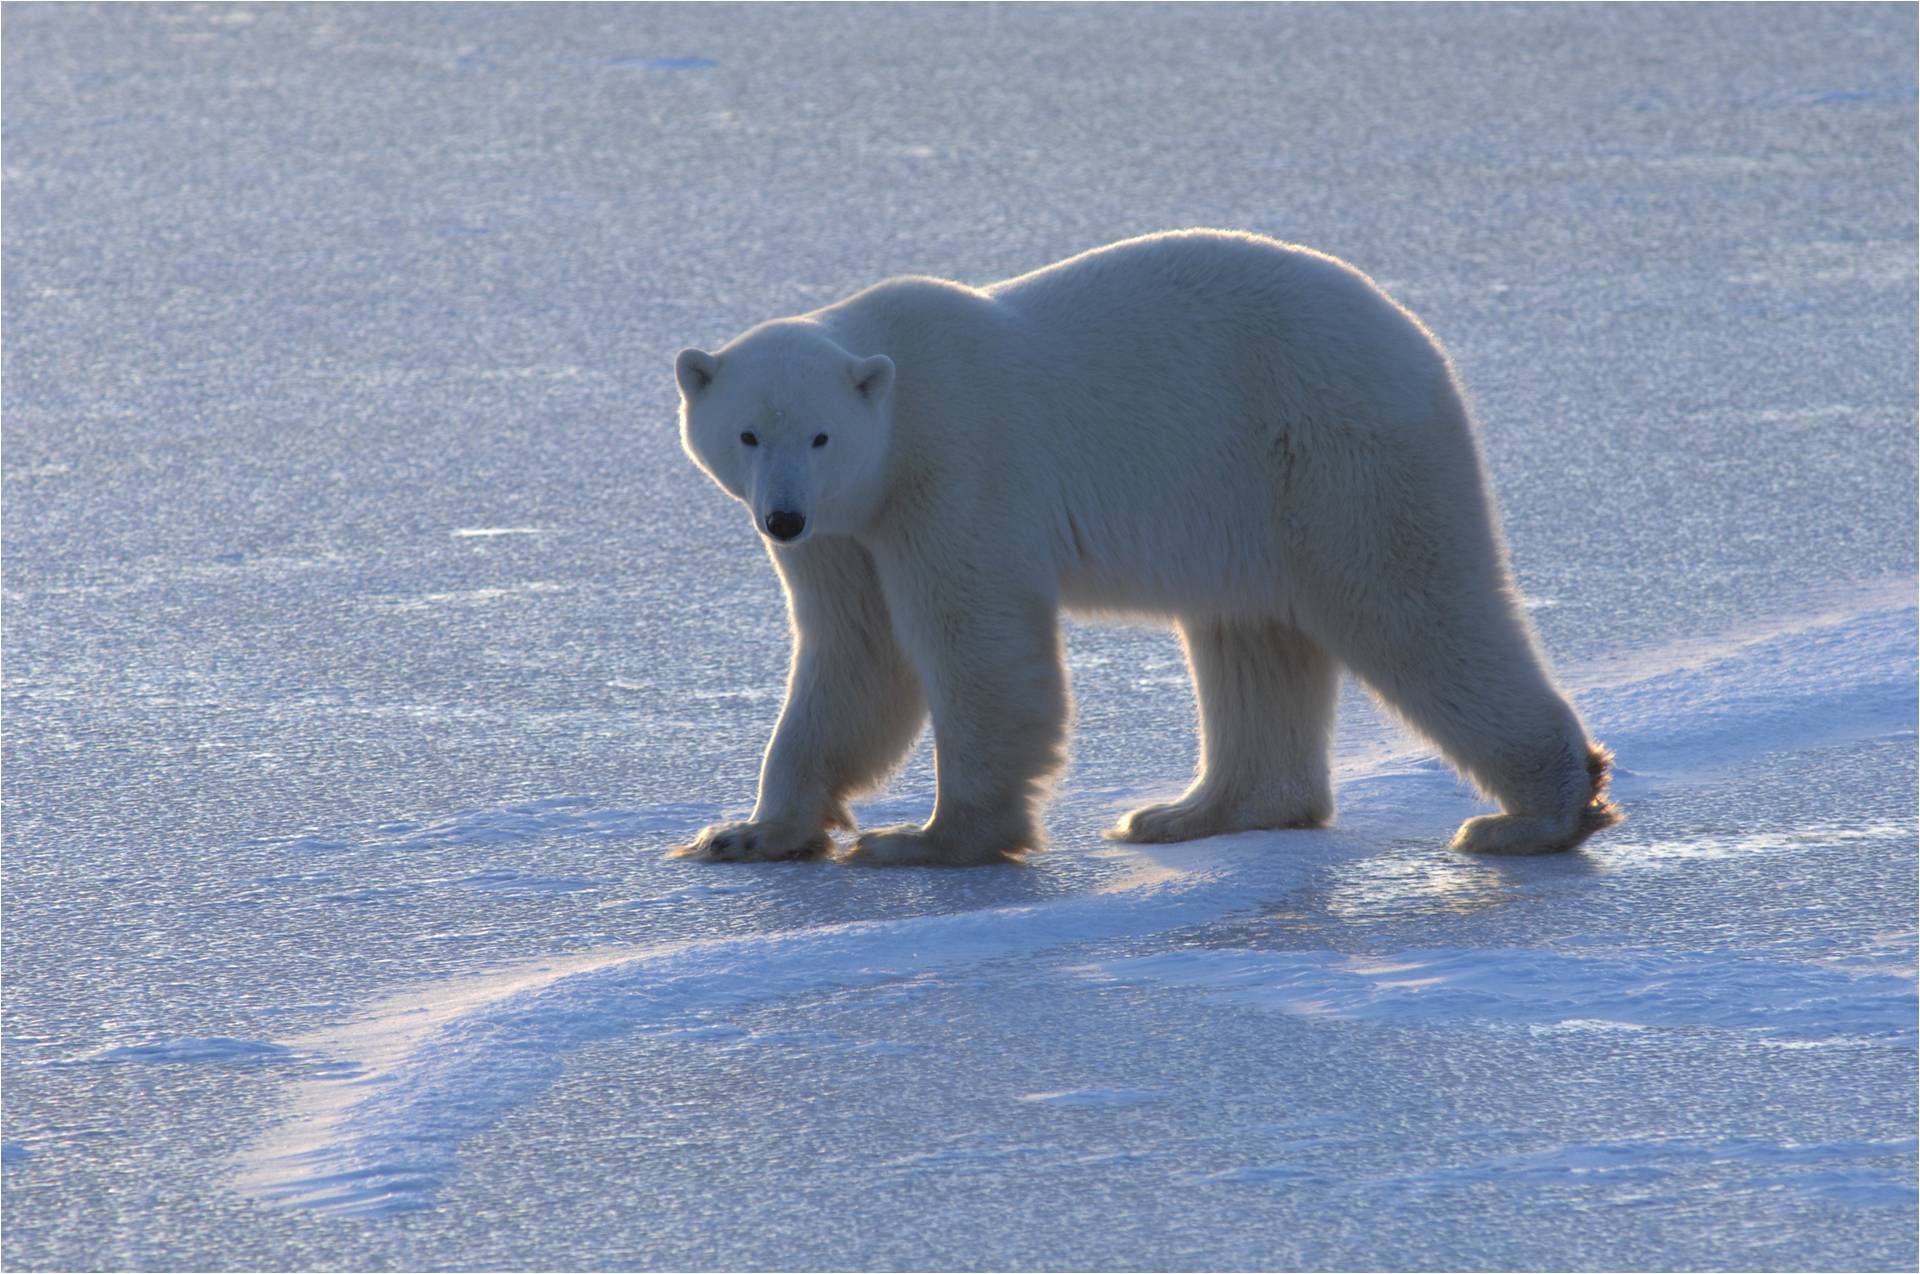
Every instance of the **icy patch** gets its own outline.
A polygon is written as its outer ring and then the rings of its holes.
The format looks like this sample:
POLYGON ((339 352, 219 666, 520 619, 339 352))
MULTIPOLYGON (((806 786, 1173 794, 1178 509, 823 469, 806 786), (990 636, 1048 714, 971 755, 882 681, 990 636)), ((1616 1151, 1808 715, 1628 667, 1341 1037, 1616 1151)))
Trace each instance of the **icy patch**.
MULTIPOLYGON (((1499 862, 1414 847, 1331 864, 1320 903, 1329 914, 1349 923, 1443 915, 1464 916, 1501 906, 1553 879, 1568 880, 1597 871, 1667 869, 1700 862, 1749 856, 1806 853, 1868 845, 1896 845, 1915 836, 1912 826, 1890 822, 1806 826, 1777 832, 1688 834, 1645 837, 1631 818, 1627 824, 1587 843, 1577 855, 1535 860, 1520 870, 1499 862)), ((1464 802, 1445 775, 1423 784, 1413 775, 1399 774, 1389 783, 1381 776, 1352 780, 1344 793, 1351 821, 1372 814, 1385 788, 1392 802, 1409 803, 1417 787, 1428 794, 1427 807, 1439 811, 1464 802)), ((1623 792, 1635 786, 1630 780, 1621 782, 1623 792)))
POLYGON ((452 884, 491 892, 512 893, 557 894, 575 892, 600 888, 604 882, 576 878, 539 876, 510 869, 501 869, 482 872, 454 880, 452 884))
MULTIPOLYGON (((1640 1024, 1599 1019, 1571 1019, 1549 1024, 1536 1024, 1529 1027, 1529 1032, 1537 1035, 1582 1034, 1603 1034, 1613 1032, 1639 1032, 1650 1028, 1640 1024)), ((1826 1041, 1794 1042, 1793 1047, 1817 1047, 1826 1041)))
POLYGON ((320 895, 323 902, 344 903, 383 902, 423 892, 424 886, 417 884, 401 884, 388 886, 372 886, 320 895))
POLYGON ((1040 1148, 1029 1146, 980 1146, 962 1144, 938 1150, 913 1154, 891 1162, 887 1166, 897 1171, 913 1173, 931 1172, 943 1174, 968 1176, 1001 1173, 1014 1161, 1033 1159, 1046 1153, 1040 1148))
POLYGON ((58 1065, 137 1063, 164 1064, 219 1064, 246 1063, 286 1058, 291 1051, 282 1045, 266 1042, 215 1036, 202 1038, 167 1038, 101 1049, 58 1065))
POLYGON ((1731 278, 1729 282, 1749 286, 1775 287, 1798 284, 1847 285, 1869 288, 1911 288, 1915 264, 1915 246, 1910 240, 1889 239, 1873 241, 1812 241, 1753 255, 1754 271, 1731 278))
POLYGON ((1883 86, 1862 88, 1806 90, 1794 96, 1797 103, 1812 105, 1903 105, 1913 103, 1920 94, 1920 89, 1913 86, 1883 86))
POLYGON ((1200 989, 1257 1007, 1310 1017, 1431 1023, 1492 1020, 1587 1029, 1602 1027, 1713 1028, 1809 1042, 1865 1038, 1911 1048, 1919 1006, 1914 978, 1738 955, 1628 951, 1582 954, 1526 949, 1413 951, 1366 958, 1321 951, 1188 949, 1082 966, 1082 975, 1098 983, 1200 989))
POLYGON ((544 528, 528 527, 499 527, 497 528, 464 528, 456 529, 451 533, 455 538, 488 538, 508 536, 535 535, 545 534, 544 528))
POLYGON ((712 898, 749 892, 759 887, 759 882, 728 882, 694 884, 653 897, 611 900, 598 905, 603 909, 637 910, 686 904, 712 898))
POLYGON ((494 807, 468 810, 431 821, 386 823, 359 837, 327 836, 310 829, 292 837, 250 842, 252 846, 329 851, 367 849, 402 852, 458 846, 480 846, 572 835, 605 838, 622 838, 683 832, 690 826, 699 826, 713 812, 705 807, 664 805, 635 809, 604 808, 588 797, 565 795, 494 807))
POLYGON ((485 605, 504 599, 565 592, 569 585, 548 581, 533 581, 526 583, 406 596, 386 596, 369 599, 376 605, 389 610, 410 612, 439 607, 469 607, 485 605))
POLYGON ((1662 860, 1710 860, 1758 854, 1810 851, 1871 842, 1897 841, 1913 834, 1907 825, 1881 822, 1860 826, 1811 826, 1773 833, 1764 832, 1674 837, 1626 845, 1597 842, 1588 851, 1589 857, 1613 867, 1662 860))
POLYGON ((1026 1094, 1018 1097, 1019 1102, 1058 1107, 1080 1108, 1093 1107, 1126 1107, 1150 1103, 1160 1099, 1161 1094, 1150 1090, 1095 1088, 1078 1089, 1026 1094))
MULTIPOLYGON (((352 848, 352 842, 342 839, 314 834, 303 834, 270 842, 274 847, 292 850, 323 852, 352 848)), ((260 844, 268 842, 252 842, 252 844, 260 844)))
POLYGON ((1263 1184, 1284 1183, 1329 1184, 1333 1179, 1307 1168, 1286 1162, 1246 1166, 1213 1173, 1197 1178, 1201 1182, 1209 1184, 1263 1184))
POLYGON ((1165 1160, 1169 1152, 1153 1150, 1122 1150, 1081 1155, 1056 1164, 1057 1167, 1089 1168, 1112 1168, 1165 1160))
POLYGON ((1918 1144, 1914 1139, 1786 1144, 1751 1137, 1714 1142, 1680 1139, 1585 1143, 1494 1156, 1477 1162, 1376 1181, 1372 1185, 1394 1191, 1431 1191, 1493 1184, 1531 1187, 1579 1186, 1591 1183, 1645 1183, 1661 1181, 1684 1169, 1731 1167, 1755 1174, 1745 1180, 1749 1188, 1799 1192, 1854 1206, 1913 1207, 1916 1198, 1910 1162, 1918 1144), (1862 1166, 1867 1160, 1880 1160, 1880 1167, 1862 1166))
POLYGON ((628 69, 683 70, 700 70, 711 69, 719 64, 713 59, 696 56, 663 56, 623 55, 609 58, 607 64, 611 67, 628 69))
POLYGON ((660 1032, 663 1038, 699 1042, 728 1042, 743 1041, 749 1038, 749 1033, 745 1028, 722 1025, 688 1027, 660 1032))

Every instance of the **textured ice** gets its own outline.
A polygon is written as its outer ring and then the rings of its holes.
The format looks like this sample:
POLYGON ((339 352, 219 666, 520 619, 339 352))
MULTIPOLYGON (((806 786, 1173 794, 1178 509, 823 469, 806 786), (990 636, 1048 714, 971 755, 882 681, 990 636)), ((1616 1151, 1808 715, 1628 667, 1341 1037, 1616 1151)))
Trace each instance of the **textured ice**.
POLYGON ((1238 950, 1182 951, 1116 961, 1088 970, 1089 976, 1133 985, 1152 984, 1210 989, 1242 1002, 1308 1016, 1436 1021, 1459 1019, 1532 1022, 1568 1027, 1693 1027, 1759 1031, 1768 1039, 1911 1045, 1914 1039, 1915 991, 1911 977, 1736 956, 1680 957, 1649 951, 1567 954, 1537 950, 1443 950, 1356 956, 1238 950))
POLYGON ((120 1045, 95 1051, 75 1060, 79 1063, 221 1063, 255 1061, 288 1056, 288 1049, 269 1042, 218 1037, 151 1040, 143 1043, 120 1045))
MULTIPOLYGON (((1915 33, 1910 6, 1382 7, 5 7, 2 556, 1 1260, 10 1268, 1912 1268, 1916 1242, 1915 33), (783 605, 750 526, 678 453, 671 355, 905 271, 987 282, 1132 233, 1185 225, 1241 226, 1337 253, 1378 277, 1445 339, 1476 402, 1524 596, 1564 680, 1618 760, 1627 823, 1565 858, 1483 863, 1441 848, 1479 801, 1350 689, 1341 706, 1338 827, 1135 852, 1096 839, 1118 811, 1181 787, 1194 759, 1185 671, 1165 631, 1069 625, 1078 726, 1045 857, 1020 870, 870 873, 820 863, 717 869, 661 860, 666 845, 747 806, 786 668, 783 605)), ((923 818, 933 797, 926 745, 863 820, 923 818)))
POLYGON ((1021 1095, 1019 1101, 1066 1107, 1101 1107, 1133 1105, 1156 1100, 1160 1094, 1146 1090, 1097 1088, 1083 1088, 1021 1095))

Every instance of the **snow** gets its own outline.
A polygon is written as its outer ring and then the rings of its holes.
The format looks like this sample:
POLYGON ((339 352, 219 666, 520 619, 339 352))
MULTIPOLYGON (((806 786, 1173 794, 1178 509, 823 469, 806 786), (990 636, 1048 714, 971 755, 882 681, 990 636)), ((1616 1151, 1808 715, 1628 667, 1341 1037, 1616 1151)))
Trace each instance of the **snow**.
MULTIPOLYGON (((1915 34, 1910 7, 1186 8, 70 8, 4 11, 4 651, 0 1258, 11 1268, 1108 1268, 1599 1267, 1912 1268, 1916 1242, 1915 34), (1341 705, 1338 826, 1140 850, 1098 840, 1117 812, 1180 787, 1193 762, 1191 705, 1174 641, 1160 630, 1070 624, 1075 762, 1048 817, 1055 848, 1031 866, 955 873, 666 862, 665 846, 747 806, 786 668, 781 601, 747 521, 683 460, 673 430, 672 352, 909 270, 986 282, 1133 232, 1191 224, 1238 225, 1335 251, 1382 279, 1447 341, 1476 400, 1523 591, 1563 679, 1618 760, 1626 823, 1565 858, 1479 862, 1442 848, 1478 801, 1350 687, 1341 705)), ((862 821, 924 817, 933 792, 926 744, 862 821)))

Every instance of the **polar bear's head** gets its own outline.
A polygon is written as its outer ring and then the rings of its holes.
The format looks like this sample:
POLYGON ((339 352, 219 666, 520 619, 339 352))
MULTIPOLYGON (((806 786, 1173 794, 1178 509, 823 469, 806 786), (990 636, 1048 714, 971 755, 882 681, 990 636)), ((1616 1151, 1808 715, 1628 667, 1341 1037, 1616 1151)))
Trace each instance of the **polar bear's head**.
POLYGON ((758 327, 714 353, 688 348, 677 356, 676 373, 682 396, 682 442, 689 455, 725 491, 749 507, 759 533, 778 543, 796 543, 815 533, 844 534, 858 530, 880 505, 895 366, 885 355, 856 356, 832 340, 816 323, 788 320, 758 327))

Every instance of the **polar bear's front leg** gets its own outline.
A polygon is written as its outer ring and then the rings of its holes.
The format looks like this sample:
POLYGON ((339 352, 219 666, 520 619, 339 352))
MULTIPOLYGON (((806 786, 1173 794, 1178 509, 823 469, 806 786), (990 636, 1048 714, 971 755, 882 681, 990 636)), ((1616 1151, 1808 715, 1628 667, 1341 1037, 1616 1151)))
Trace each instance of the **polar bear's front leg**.
POLYGON ((755 810, 748 821, 710 825, 690 843, 673 848, 668 856, 716 861, 771 861, 816 856, 831 848, 829 828, 853 826, 848 797, 877 783, 905 755, 924 724, 927 708, 913 669, 899 648, 869 555, 850 539, 819 536, 802 544, 771 550, 787 593, 795 645, 785 704, 764 758, 755 810))
POLYGON ((1332 817, 1334 805, 1329 773, 1329 750, 1339 674, 1331 658, 1301 632, 1276 620, 1210 617, 1182 620, 1181 631, 1195 685, 1201 740, 1199 771, 1189 790, 1177 801, 1132 810, 1107 834, 1110 839, 1144 843, 1181 841, 1239 831, 1324 826, 1332 817))
POLYGON ((847 860, 868 865, 966 866, 1012 861, 1044 845, 1037 808, 1050 780, 1063 763, 1068 700, 1056 603, 1037 592, 992 595, 994 573, 907 571, 887 575, 888 598, 903 645, 917 666, 931 708, 935 733, 937 793, 933 815, 925 825, 883 828, 860 836, 847 860))

